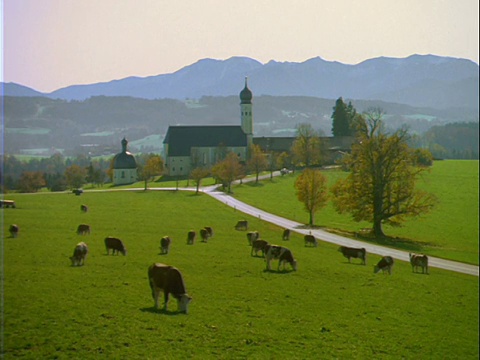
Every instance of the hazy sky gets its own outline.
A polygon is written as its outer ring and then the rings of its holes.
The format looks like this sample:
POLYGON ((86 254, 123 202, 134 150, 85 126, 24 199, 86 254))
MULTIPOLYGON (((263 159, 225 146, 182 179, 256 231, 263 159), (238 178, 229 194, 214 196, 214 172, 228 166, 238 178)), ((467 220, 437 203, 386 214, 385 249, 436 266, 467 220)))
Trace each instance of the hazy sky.
POLYGON ((414 54, 430 54, 470 59, 479 64, 479 0, 207 0, 3 0, 3 81, 18 83, 43 92, 49 92, 69 85, 94 83, 133 76, 148 76, 173 72, 202 58, 226 59, 235 56, 247 56, 264 63, 270 60, 300 62, 318 56, 326 60, 354 64, 373 57, 404 57, 414 54))

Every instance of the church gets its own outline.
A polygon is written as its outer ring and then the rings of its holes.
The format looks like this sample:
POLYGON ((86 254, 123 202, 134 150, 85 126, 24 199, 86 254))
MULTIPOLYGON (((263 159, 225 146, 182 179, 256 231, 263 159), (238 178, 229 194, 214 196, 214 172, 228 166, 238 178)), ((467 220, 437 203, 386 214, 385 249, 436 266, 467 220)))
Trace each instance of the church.
POLYGON ((165 171, 168 176, 184 176, 189 174, 191 170, 197 167, 210 167, 224 157, 226 153, 233 152, 238 155, 241 162, 246 162, 249 148, 253 143, 253 124, 252 101, 253 95, 248 86, 246 77, 244 89, 240 93, 240 109, 241 125, 189 126, 170 126, 164 140, 165 171))
MULTIPOLYGON (((225 157, 228 152, 233 152, 238 155, 241 162, 247 162, 249 149, 252 144, 258 145, 263 151, 284 152, 289 152, 296 137, 253 137, 254 126, 253 121, 252 91, 248 88, 247 79, 245 77, 245 86, 239 95, 240 99, 240 116, 241 122, 240 126, 227 125, 203 126, 170 126, 163 142, 165 162, 165 174, 171 176, 187 176, 195 167, 210 167, 225 157)), ((354 138, 349 136, 347 137, 322 137, 321 141, 324 153, 324 163, 332 164, 346 152, 350 151, 354 138)))

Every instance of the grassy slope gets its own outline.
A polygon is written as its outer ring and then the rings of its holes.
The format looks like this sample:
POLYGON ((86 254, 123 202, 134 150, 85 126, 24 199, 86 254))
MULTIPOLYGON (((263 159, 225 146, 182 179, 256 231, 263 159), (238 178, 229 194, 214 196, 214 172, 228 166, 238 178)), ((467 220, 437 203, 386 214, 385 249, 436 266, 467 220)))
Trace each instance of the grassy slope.
MULTIPOLYGON (((11 239, 4 228, 4 341, 5 359, 20 358, 94 359, 102 355, 106 358, 199 358, 245 358, 258 359, 287 357, 300 359, 315 358, 416 358, 420 353, 430 358, 478 359, 478 278, 432 268, 431 275, 412 274, 409 264, 397 261, 392 276, 373 274, 371 266, 380 258, 370 255, 367 266, 347 263, 332 245, 321 243, 318 248, 304 247, 302 239, 296 235, 287 243, 299 262, 298 272, 265 272, 263 259, 251 257, 244 232, 234 231, 233 226, 242 215, 206 196, 179 192, 115 192, 108 193, 11 195, 19 207, 1 210, 6 224, 17 223, 21 229, 18 239, 11 239), (176 304, 171 300, 169 313, 154 312, 146 272, 151 262, 163 262, 177 266, 183 273, 188 291, 193 297, 189 316, 175 314, 176 304), (186 233, 191 228, 197 230, 206 225, 213 226, 216 236, 207 244, 186 245, 186 233), (106 256, 102 241, 107 234, 122 238, 128 249, 128 256, 106 256), (70 267, 68 257, 79 240, 85 240, 91 248, 84 267, 70 267), (171 253, 165 256, 159 255, 159 239, 167 234, 173 238, 171 253), (92 226, 92 235, 80 237, 75 234, 76 225, 83 222, 92 226), (79 207, 83 203, 90 205, 89 213, 81 213, 79 207)), ((264 239, 281 244, 281 229, 248 217, 252 229, 258 229, 264 239)))
MULTIPOLYGON (((478 241, 479 235, 478 220, 479 216, 478 195, 479 177, 478 161, 441 161, 435 163, 430 172, 425 174, 419 182, 418 186, 433 193, 438 197, 439 201, 436 207, 430 214, 407 221, 402 228, 385 227, 385 233, 392 237, 398 237, 395 244, 391 243, 387 244, 410 251, 424 252, 430 255, 466 262, 478 265, 478 241)), ((244 184, 233 189, 236 198, 282 216, 304 223, 308 222, 308 215, 303 208, 302 204, 296 198, 294 186, 295 174, 256 184, 244 184)), ((325 208, 320 210, 316 215, 316 224, 327 228, 351 231, 357 231, 361 228, 372 227, 367 222, 355 223, 348 214, 339 216, 335 211, 330 202, 325 208)), ((340 177, 346 176, 346 173, 339 171, 325 171, 330 186, 340 177)))

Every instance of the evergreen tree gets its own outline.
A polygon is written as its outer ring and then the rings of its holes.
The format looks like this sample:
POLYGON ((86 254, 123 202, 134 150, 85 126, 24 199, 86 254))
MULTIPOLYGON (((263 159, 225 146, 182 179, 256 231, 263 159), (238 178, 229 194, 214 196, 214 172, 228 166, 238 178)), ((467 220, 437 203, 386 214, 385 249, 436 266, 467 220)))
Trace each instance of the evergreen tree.
POLYGON ((332 132, 334 137, 345 136, 351 136, 353 132, 351 126, 354 118, 356 114, 356 111, 350 101, 347 107, 342 98, 342 97, 337 99, 331 118, 332 118, 332 132))

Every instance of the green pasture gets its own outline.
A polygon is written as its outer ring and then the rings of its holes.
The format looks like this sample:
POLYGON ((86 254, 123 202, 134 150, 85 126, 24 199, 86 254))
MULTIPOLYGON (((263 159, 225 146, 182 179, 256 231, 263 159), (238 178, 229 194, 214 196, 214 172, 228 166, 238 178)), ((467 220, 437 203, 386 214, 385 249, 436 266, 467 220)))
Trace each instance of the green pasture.
MULTIPOLYGON (((479 265, 479 243, 479 174, 478 161, 453 160, 449 161, 436 161, 430 172, 424 174, 418 183, 418 187, 433 193, 438 197, 438 204, 432 212, 423 216, 410 219, 400 228, 385 226, 384 231, 391 238, 386 240, 364 239, 366 240, 408 251, 421 252, 434 256, 479 265)), ((247 183, 233 187, 234 196, 240 200, 270 212, 301 223, 308 223, 308 214, 296 197, 294 183, 298 173, 259 182, 258 184, 247 183)), ((328 230, 353 233, 363 228, 371 228, 371 224, 366 222, 357 223, 347 214, 339 215, 330 203, 316 214, 315 224, 328 230)), ((323 174, 327 177, 329 186, 333 185, 340 177, 344 177, 348 174, 340 170, 326 170, 323 174)))
MULTIPOLYGON (((393 275, 373 274, 372 267, 380 258, 369 254, 367 267, 354 260, 349 264, 333 245, 321 242, 317 248, 304 246, 302 237, 294 233, 289 242, 281 240, 282 229, 236 212, 206 195, 180 191, 110 191, 106 192, 86 192, 80 196, 64 193, 8 194, 16 202, 17 208, 0 210, 3 216, 3 358, 8 359, 275 359, 401 359, 423 358, 438 359, 478 359, 478 277, 431 268, 430 275, 412 273, 410 265, 400 261, 395 262, 393 275), (168 312, 154 310, 147 278, 147 267, 156 261, 176 266, 182 271, 188 292, 193 298, 188 315, 176 313, 176 301, 171 299, 168 312), (250 229, 259 231, 265 240, 290 247, 298 262, 298 271, 276 271, 277 263, 272 264, 275 271, 267 272, 262 258, 251 256, 244 231, 236 231, 232 228, 238 219, 249 219, 250 229), (123 240, 128 250, 127 256, 107 256, 102 240, 110 234, 123 240), (186 234, 189 229, 198 230, 204 226, 213 226, 215 236, 206 243, 186 244, 186 234), (71 267, 68 259, 79 240, 90 246, 85 266, 71 267), (169 255, 159 255, 159 241, 166 234, 173 240, 169 255), (75 235, 79 223, 89 223, 93 232, 85 236, 75 235), (7 226, 12 223, 20 225, 18 238, 10 238, 7 226), (87 214, 80 211, 81 203, 90 206, 87 214)), ((270 185, 262 187, 267 194, 270 185)), ((273 184, 283 184, 287 178, 273 184)))

